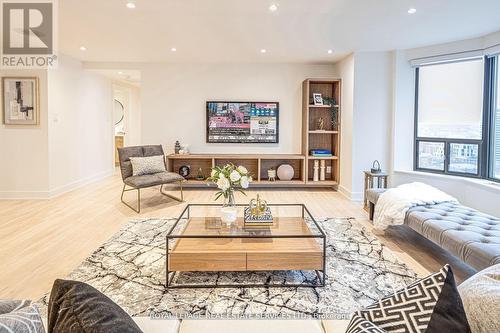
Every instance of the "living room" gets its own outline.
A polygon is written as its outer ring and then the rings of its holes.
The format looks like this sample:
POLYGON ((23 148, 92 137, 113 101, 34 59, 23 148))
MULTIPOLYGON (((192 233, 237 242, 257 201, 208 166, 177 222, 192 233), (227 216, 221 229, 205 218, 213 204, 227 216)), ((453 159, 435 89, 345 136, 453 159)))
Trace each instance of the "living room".
POLYGON ((207 331, 410 332, 500 332, 500 92, 500 4, 495 1, 384 1, 378 4, 359 1, 275 1, 45 0, 34 3, 2 0, 2 123, 0 127, 0 261, 0 332, 203 332, 207 331))

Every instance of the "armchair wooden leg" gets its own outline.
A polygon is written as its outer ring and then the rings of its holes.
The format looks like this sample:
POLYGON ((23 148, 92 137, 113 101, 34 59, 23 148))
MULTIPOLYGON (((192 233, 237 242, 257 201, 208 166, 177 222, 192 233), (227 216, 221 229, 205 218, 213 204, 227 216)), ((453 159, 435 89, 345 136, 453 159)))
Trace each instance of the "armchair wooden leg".
POLYGON ((180 197, 177 197, 167 193, 163 192, 163 183, 160 187, 160 193, 175 200, 180 202, 184 202, 183 193, 182 181, 179 181, 180 191, 180 197))
POLYGON ((125 189, 126 187, 126 185, 124 183, 121 195, 121 202, 133 210, 138 213, 140 213, 141 204, 140 189, 140 188, 125 189), (137 209, 127 203, 123 200, 123 196, 125 192, 130 191, 134 191, 132 190, 137 190, 137 199, 138 205, 137 209))

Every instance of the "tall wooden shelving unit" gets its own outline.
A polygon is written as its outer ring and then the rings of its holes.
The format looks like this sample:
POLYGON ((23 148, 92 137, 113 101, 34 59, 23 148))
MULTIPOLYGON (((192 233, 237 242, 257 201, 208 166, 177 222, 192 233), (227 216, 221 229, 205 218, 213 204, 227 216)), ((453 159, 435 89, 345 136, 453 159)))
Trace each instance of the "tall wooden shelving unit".
POLYGON ((341 116, 341 79, 308 79, 303 82, 303 109, 302 132, 302 153, 306 158, 306 184, 310 184, 337 187, 340 175, 340 138, 341 126, 340 122, 341 116), (326 170, 326 176, 324 181, 313 181, 313 168, 315 160, 325 160, 326 170), (334 100, 334 105, 314 105, 313 98, 313 93, 320 93, 324 99, 326 97, 334 100), (327 149, 332 151, 333 157, 312 157, 310 151, 314 149, 327 149), (318 130, 318 121, 321 117, 324 121, 324 129, 318 130), (332 106, 337 114, 333 117, 332 106))

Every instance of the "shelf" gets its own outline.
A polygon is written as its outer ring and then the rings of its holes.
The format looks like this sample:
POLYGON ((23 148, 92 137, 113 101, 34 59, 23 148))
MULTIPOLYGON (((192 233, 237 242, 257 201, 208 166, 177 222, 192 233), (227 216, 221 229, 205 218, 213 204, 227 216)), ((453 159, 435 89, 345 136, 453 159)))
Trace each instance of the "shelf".
POLYGON ((309 179, 306 183, 307 185, 324 186, 334 186, 338 185, 338 182, 336 181, 331 180, 319 181, 316 182, 311 179, 309 179))
MULTIPOLYGON (((331 108, 331 105, 309 105, 309 108, 331 108)), ((338 107, 340 106, 336 104, 334 105, 332 106, 334 107, 338 107)))
POLYGON ((338 134, 338 131, 328 130, 309 130, 309 134, 338 134))
POLYGON ((315 156, 308 156, 308 159, 313 160, 336 160, 339 158, 336 156, 327 156, 323 157, 315 156))
POLYGON ((279 180, 273 181, 264 180, 252 182, 251 184, 262 185, 278 185, 276 186, 283 185, 303 185, 306 183, 302 180, 296 179, 298 180, 283 181, 279 180))
POLYGON ((195 153, 191 154, 172 154, 166 155, 167 159, 178 159, 182 160, 195 159, 236 159, 240 160, 247 159, 304 159, 306 156, 299 154, 198 154, 195 153))

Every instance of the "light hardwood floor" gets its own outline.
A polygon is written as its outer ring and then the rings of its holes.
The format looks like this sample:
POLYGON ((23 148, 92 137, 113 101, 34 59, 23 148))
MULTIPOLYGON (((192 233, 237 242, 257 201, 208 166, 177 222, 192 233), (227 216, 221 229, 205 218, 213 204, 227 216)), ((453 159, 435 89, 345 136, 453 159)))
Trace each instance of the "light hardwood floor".
MULTIPOLYGON (((122 204, 120 198, 122 183, 120 177, 117 173, 111 177, 49 200, 0 200, 0 298, 19 298, 36 299, 50 290, 54 279, 63 278, 76 267, 97 248, 131 219, 139 217, 175 217, 185 207, 185 203, 179 203, 159 194, 159 188, 146 189, 142 191, 142 212, 137 214, 122 204)), ((459 282, 471 275, 474 271, 404 226, 378 238, 420 275, 439 269, 446 262, 452 264, 459 282)), ((299 190, 295 189, 261 190, 249 190, 249 198, 259 192, 268 202, 279 203, 305 203, 315 217, 353 217, 370 229, 371 225, 361 204, 351 202, 337 192, 326 189, 315 189, 299 190)), ((197 203, 212 202, 214 190, 208 189, 185 190, 185 202, 197 203)), ((135 192, 128 192, 124 197, 135 204, 135 192)), ((249 200, 240 193, 236 198, 239 203, 245 203, 249 200)))

